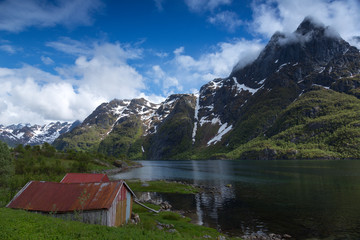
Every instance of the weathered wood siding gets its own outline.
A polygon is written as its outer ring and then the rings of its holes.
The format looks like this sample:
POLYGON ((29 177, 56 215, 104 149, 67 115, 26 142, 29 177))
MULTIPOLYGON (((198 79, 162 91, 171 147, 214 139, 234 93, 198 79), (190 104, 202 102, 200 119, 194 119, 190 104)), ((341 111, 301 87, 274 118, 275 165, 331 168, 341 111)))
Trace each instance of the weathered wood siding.
POLYGON ((130 193, 127 188, 123 185, 120 190, 111 207, 109 210, 110 211, 112 220, 111 219, 112 226, 119 226, 125 223, 129 220, 131 216, 132 204, 132 194, 129 194, 130 193), (131 197, 128 201, 128 195, 131 197), (129 215, 128 217, 126 216, 129 215))
POLYGON ((110 226, 112 225, 108 225, 109 221, 108 214, 108 210, 104 209, 105 210, 95 210, 91 211, 77 212, 60 213, 55 213, 51 214, 52 216, 66 220, 80 221, 86 223, 103 225, 110 226))

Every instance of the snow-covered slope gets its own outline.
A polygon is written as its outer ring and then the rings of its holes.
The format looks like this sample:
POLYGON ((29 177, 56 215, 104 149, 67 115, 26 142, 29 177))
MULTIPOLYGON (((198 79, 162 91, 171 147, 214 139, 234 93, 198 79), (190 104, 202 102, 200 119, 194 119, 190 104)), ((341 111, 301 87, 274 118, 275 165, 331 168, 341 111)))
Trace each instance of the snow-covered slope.
POLYGON ((21 124, 6 126, 0 125, 0 140, 6 142, 8 145, 13 147, 19 144, 28 145, 39 145, 45 142, 51 143, 62 134, 67 132, 81 123, 77 121, 73 123, 63 122, 65 123, 58 122, 54 122, 41 126, 39 125, 21 124))

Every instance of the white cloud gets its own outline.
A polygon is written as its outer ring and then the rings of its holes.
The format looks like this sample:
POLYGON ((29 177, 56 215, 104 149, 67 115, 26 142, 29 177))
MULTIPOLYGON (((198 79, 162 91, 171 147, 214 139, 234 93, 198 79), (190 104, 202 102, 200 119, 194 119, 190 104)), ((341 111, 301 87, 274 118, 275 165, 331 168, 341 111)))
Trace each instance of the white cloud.
POLYGON ((153 103, 158 104, 166 100, 166 98, 155 94, 146 95, 145 93, 141 93, 138 97, 139 98, 144 98, 153 103))
MULTIPOLYGON (((196 60, 189 56, 185 55, 177 55, 175 60, 182 68, 197 71, 202 74, 208 74, 213 75, 217 77, 225 77, 229 75, 231 71, 235 64, 241 62, 245 65, 253 61, 257 56, 264 46, 258 41, 248 41, 243 39, 239 39, 233 43, 219 43, 215 52, 208 53, 204 54, 197 60, 196 60)), ((211 78, 206 80, 212 80, 211 78)))
POLYGON ((174 54, 177 55, 178 55, 184 52, 185 48, 182 46, 178 48, 173 51, 174 54))
POLYGON ((51 27, 57 25, 64 25, 68 27, 72 27, 80 25, 88 25, 92 22, 92 18, 91 14, 95 11, 101 9, 102 3, 98 0, 75 0, 69 1, 63 0, 53 1, 43 0, 45 1, 31 0, 5 0, 0 3, 0 30, 15 32, 19 32, 31 26, 42 27, 51 27))
POLYGON ((41 57, 42 62, 46 65, 50 65, 54 64, 54 62, 50 57, 42 56, 41 57))
POLYGON ((222 12, 221 12, 212 17, 208 18, 208 21, 213 24, 216 25, 223 27, 224 27, 230 32, 234 32, 238 27, 242 25, 242 21, 241 21, 236 13, 231 11, 224 11, 222 12))
POLYGON ((12 46, 8 44, 2 44, 4 45, 0 45, 0 50, 6 52, 10 54, 12 54, 16 53, 16 49, 12 46))
POLYGON ((141 48, 133 47, 128 44, 121 44, 117 42, 114 44, 106 42, 96 42, 86 43, 79 41, 67 37, 63 37, 56 41, 46 43, 46 46, 51 47, 57 50, 71 55, 78 56, 90 57, 95 56, 101 56, 106 58, 110 58, 115 61, 125 61, 128 59, 138 59, 142 57, 143 50, 141 48))
POLYGON ((161 68, 158 66, 153 66, 151 77, 155 78, 157 75, 160 83, 166 82, 166 84, 162 86, 167 88, 169 92, 179 92, 179 89, 184 89, 185 92, 193 92, 193 89, 197 89, 205 83, 216 78, 229 76, 234 66, 237 64, 241 67, 253 61, 258 55, 263 48, 263 44, 256 40, 252 41, 248 41, 243 39, 237 39, 230 43, 220 43, 208 52, 203 54, 197 58, 185 54, 185 47, 180 47, 175 50, 173 59, 166 65, 161 68))
MULTIPOLYGON (((120 98, 133 98, 140 94, 140 90, 145 88, 142 75, 138 73, 136 69, 130 66, 126 61, 130 59, 136 59, 141 57, 141 49, 131 48, 127 46, 123 48, 119 43, 102 43, 104 44, 95 43, 93 49, 84 51, 90 56, 85 56, 81 55, 77 57, 74 65, 62 68, 57 68, 58 73, 65 78, 75 78, 76 80, 73 84, 79 88, 99 97, 103 97, 107 99, 120 98)), ((77 53, 83 51, 75 51, 77 53)))
POLYGON ((130 50, 130 47, 123 48, 119 43, 95 43, 93 48, 87 52, 88 56, 77 56, 75 64, 61 68, 57 68, 59 74, 55 75, 27 65, 17 69, 0 68, 0 124, 7 124, 25 122, 40 124, 50 120, 72 121, 78 119, 82 120, 96 108, 100 103, 114 99, 112 98, 128 99, 140 97, 144 97, 158 101, 161 97, 151 94, 148 96, 143 93, 145 86, 143 76, 133 67, 128 64, 126 60, 140 58, 141 50, 137 49, 130 50))
POLYGON ((164 71, 163 71, 159 65, 155 65, 152 67, 153 73, 153 75, 156 81, 157 82, 159 83, 160 82, 159 79, 162 79, 166 77, 166 75, 164 71))
POLYGON ((212 11, 218 7, 222 5, 230 5, 232 1, 233 0, 185 0, 185 2, 191 11, 198 12, 212 11))
POLYGON ((155 83, 160 86, 162 90, 162 95, 167 96, 175 91, 178 92, 183 90, 182 84, 181 86, 179 82, 179 81, 176 77, 168 75, 159 65, 154 65, 151 70, 148 74, 149 78, 155 83))
POLYGON ((118 43, 113 44, 111 43, 93 43, 94 48, 90 49, 84 46, 77 46, 76 49, 68 50, 65 43, 62 43, 62 47, 58 49, 68 53, 78 54, 75 64, 67 67, 60 68, 56 68, 59 74, 65 78, 73 78, 77 79, 73 84, 80 88, 86 89, 87 92, 90 92, 95 95, 101 96, 107 99, 118 98, 133 98, 140 94, 140 90, 145 88, 143 81, 143 77, 138 73, 136 69, 130 66, 126 61, 130 59, 137 59, 141 58, 142 50, 124 45, 124 47, 118 43), (85 53, 85 55, 81 55, 81 53, 85 53))
POLYGON ((160 58, 166 58, 169 54, 165 52, 154 52, 154 55, 160 58))
POLYGON ((68 54, 78 56, 82 55, 86 56, 90 56, 92 55, 94 50, 94 46, 91 44, 86 44, 82 42, 66 37, 63 37, 56 41, 46 43, 46 46, 51 47, 59 51, 61 51, 68 54))
POLYGON ((357 0, 305 0, 300 1, 274 0, 265 1, 261 0, 254 0, 252 4, 253 16, 253 22, 250 24, 250 28, 256 33, 269 37, 277 31, 288 32, 293 32, 306 16, 313 16, 321 22, 334 28, 346 40, 351 42, 354 36, 360 36, 360 13, 360 2, 357 0))
POLYGON ((47 120, 73 120, 79 117, 84 117, 104 99, 97 99, 86 93, 76 93, 71 84, 66 80, 42 71, 36 68, 24 66, 22 68, 14 69, 0 68, 0 97, 1 101, 0 106, 0 123, 6 124, 26 122, 33 123, 43 123, 47 120), (45 78, 48 82, 45 83, 45 78))
POLYGON ((76 61, 75 65, 72 69, 79 78, 78 86, 95 95, 105 97, 106 99, 119 98, 133 98, 140 94, 139 90, 144 88, 143 78, 134 68, 126 64, 117 64, 108 59, 97 56, 93 56, 95 57, 89 60, 83 57, 79 57, 76 61))

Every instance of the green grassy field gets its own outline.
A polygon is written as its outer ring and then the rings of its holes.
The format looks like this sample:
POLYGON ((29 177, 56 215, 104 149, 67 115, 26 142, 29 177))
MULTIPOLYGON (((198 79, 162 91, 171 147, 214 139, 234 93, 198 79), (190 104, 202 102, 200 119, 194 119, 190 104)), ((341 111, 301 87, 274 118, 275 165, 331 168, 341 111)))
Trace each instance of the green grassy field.
MULTIPOLYGON (((129 224, 119 227, 110 227, 63 220, 52 217, 28 212, 21 210, 16 210, 4 208, 0 208, 0 222, 1 234, 0 238, 4 240, 11 239, 28 239, 45 240, 56 239, 60 240, 65 239, 140 239, 217 239, 222 235, 214 229, 191 224, 189 218, 185 218, 176 213, 170 212, 161 212, 157 214, 148 211, 134 203, 133 212, 139 214, 141 221, 139 224, 129 224), (168 224, 172 227, 160 229, 158 227, 158 223, 164 224, 168 224)), ((157 206, 151 206, 153 209, 157 206)))

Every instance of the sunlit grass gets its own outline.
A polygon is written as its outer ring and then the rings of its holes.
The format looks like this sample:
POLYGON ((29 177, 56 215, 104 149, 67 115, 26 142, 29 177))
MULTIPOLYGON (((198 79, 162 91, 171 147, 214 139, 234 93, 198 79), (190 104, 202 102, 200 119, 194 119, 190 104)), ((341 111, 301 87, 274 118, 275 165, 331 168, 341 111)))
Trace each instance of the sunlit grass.
POLYGON ((188 185, 183 183, 164 181, 151 181, 143 182, 139 181, 129 180, 127 182, 130 187, 133 191, 146 192, 155 192, 170 193, 191 194, 197 193, 201 190, 200 189, 192 185, 188 185))

